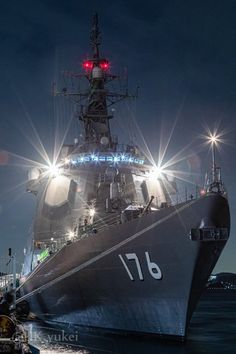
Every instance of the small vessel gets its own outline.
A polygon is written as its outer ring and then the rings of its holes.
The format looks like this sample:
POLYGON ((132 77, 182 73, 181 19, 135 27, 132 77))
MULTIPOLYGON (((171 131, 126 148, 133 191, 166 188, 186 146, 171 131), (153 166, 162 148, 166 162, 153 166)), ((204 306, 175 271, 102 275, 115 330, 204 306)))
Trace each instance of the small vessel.
POLYGON ((23 326, 18 322, 14 316, 8 316, 0 314, 0 353, 18 354, 17 353, 21 354, 25 354, 40 353, 35 347, 29 345, 28 341, 28 337, 26 332, 23 326))
MULTIPOLYGON (((86 327, 101 328, 106 331, 168 336, 181 339, 185 338, 190 320, 198 300, 213 269, 229 237, 230 217, 228 200, 215 159, 215 152, 210 175, 202 194, 183 201, 173 201, 170 196, 175 190, 175 184, 158 165, 154 165, 145 159, 137 145, 119 145, 118 139, 111 134, 110 121, 112 117, 110 106, 116 102, 128 97, 128 92, 118 93, 109 90, 109 83, 118 78, 110 72, 110 63, 99 54, 101 41, 97 15, 94 15, 91 36, 92 57, 82 62, 89 88, 84 91, 63 89, 55 94, 72 99, 76 106, 81 106, 79 117, 84 133, 83 139, 75 139, 74 144, 62 146, 58 160, 47 169, 35 168, 30 171, 27 190, 37 196, 37 207, 32 236, 26 253, 23 273, 24 279, 18 290, 21 296, 17 300, 17 307, 29 306, 31 312, 47 323, 70 324, 86 327)), ((71 73, 73 77, 81 78, 80 74, 71 73)))
POLYGON ((0 353, 30 354, 35 353, 39 353, 36 347, 30 345, 28 341, 28 336, 26 331, 21 323, 17 319, 15 309, 15 285, 16 281, 15 262, 15 255, 11 255, 11 249, 9 249, 9 258, 4 258, 0 257, 0 353), (9 270, 14 272, 9 272, 9 270))

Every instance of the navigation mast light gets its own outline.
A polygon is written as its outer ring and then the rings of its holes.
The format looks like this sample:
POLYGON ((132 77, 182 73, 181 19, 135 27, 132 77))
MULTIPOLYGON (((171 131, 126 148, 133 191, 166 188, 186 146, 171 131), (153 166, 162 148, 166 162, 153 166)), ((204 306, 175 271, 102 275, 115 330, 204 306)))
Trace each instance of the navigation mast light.
POLYGON ((218 138, 215 134, 211 134, 209 137, 209 139, 212 144, 217 144, 215 143, 219 142, 218 138))
POLYGON ((102 62, 100 64, 100 68, 103 70, 108 70, 109 68, 109 62, 107 61, 102 62))
POLYGON ((208 142, 211 144, 212 160, 212 180, 213 182, 217 182, 217 174, 216 157, 216 150, 220 142, 222 142, 221 136, 222 135, 216 132, 211 133, 209 130, 208 134, 210 134, 207 137, 208 142))
POLYGON ((82 65, 83 65, 83 68, 87 70, 91 70, 93 67, 93 62, 88 60, 84 61, 82 65))

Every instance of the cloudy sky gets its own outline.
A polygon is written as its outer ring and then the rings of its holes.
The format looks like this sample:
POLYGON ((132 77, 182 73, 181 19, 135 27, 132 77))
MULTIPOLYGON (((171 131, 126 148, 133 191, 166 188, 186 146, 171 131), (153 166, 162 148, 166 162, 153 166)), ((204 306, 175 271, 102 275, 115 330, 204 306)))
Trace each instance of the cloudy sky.
MULTIPOLYGON (((236 247, 236 224, 234 218, 236 207, 236 185, 235 181, 236 169, 236 99, 236 48, 235 44, 236 32, 236 1, 206 0, 190 1, 178 0, 116 1, 42 0, 0 0, 0 175, 0 254, 4 254, 9 246, 16 250, 19 260, 22 261, 23 250, 34 215, 35 198, 24 191, 28 168, 26 161, 16 155, 39 161, 41 157, 34 147, 39 145, 36 133, 40 138, 47 151, 51 151, 54 141, 56 116, 55 105, 51 96, 51 83, 59 78, 61 70, 81 71, 81 63, 89 54, 89 34, 93 12, 98 12, 101 25, 103 42, 102 53, 111 60, 112 71, 122 73, 127 66, 131 91, 139 86, 139 98, 137 102, 116 108, 113 128, 121 133, 121 140, 129 139, 127 132, 127 114, 133 114, 154 156, 157 156, 160 138, 164 142, 168 140, 168 134, 175 123, 175 128, 167 153, 167 158, 189 144, 187 155, 192 154, 181 166, 193 175, 196 183, 203 184, 205 171, 210 163, 210 153, 199 138, 207 124, 212 131, 217 126, 219 130, 225 132, 224 137, 225 141, 217 157, 222 169, 223 178, 228 190, 231 207, 232 223, 231 238, 227 245, 217 266, 215 271, 236 271, 235 251, 236 247)), ((60 110, 60 128, 65 127, 70 113, 66 106, 58 106, 60 110)), ((74 119, 71 124, 73 130, 68 134, 67 141, 73 138, 75 123, 74 119)), ((140 141, 139 136, 131 137, 140 141)))

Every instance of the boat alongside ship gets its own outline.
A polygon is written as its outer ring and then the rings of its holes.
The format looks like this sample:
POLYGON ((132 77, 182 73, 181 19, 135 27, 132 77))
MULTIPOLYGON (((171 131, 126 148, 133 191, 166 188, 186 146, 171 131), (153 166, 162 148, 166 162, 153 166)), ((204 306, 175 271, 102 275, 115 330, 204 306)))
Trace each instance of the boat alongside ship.
POLYGON ((84 128, 84 141, 76 139, 74 144, 62 146, 58 160, 45 170, 35 168, 30 172, 27 190, 37 196, 37 208, 33 235, 26 252, 23 275, 24 279, 18 290, 20 296, 16 303, 18 307, 26 303, 37 317, 49 323, 70 324, 86 327, 102 328, 102 330, 165 336, 184 339, 193 312, 210 275, 229 237, 230 217, 228 200, 213 153, 212 167, 209 180, 201 195, 182 202, 174 203, 171 197, 176 187, 173 181, 158 164, 154 165, 145 159, 136 145, 119 145, 118 140, 111 135, 109 106, 128 97, 128 92, 118 93, 109 91, 108 84, 118 78, 111 74, 109 61, 100 56, 100 33, 95 15, 91 35, 92 57, 82 64, 90 87, 82 92, 63 89, 54 94, 71 98, 76 105, 82 105, 79 118, 84 128))

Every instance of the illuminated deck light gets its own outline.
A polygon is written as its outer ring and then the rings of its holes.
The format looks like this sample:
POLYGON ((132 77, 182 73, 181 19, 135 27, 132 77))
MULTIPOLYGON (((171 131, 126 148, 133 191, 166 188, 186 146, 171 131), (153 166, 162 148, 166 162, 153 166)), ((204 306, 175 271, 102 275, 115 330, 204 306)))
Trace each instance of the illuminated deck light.
POLYGON ((153 166, 153 169, 149 172, 149 176, 151 179, 155 179, 162 178, 163 168, 160 166, 153 166))
POLYGON ((98 155, 92 154, 83 154, 83 156, 78 156, 74 155, 71 159, 68 159, 67 164, 70 164, 74 166, 87 163, 92 163, 97 162, 95 163, 101 162, 101 163, 105 162, 117 164, 118 163, 124 163, 128 164, 132 163, 139 164, 144 164, 144 159, 141 159, 137 157, 133 156, 129 154, 130 155, 121 154, 123 155, 117 154, 118 155, 108 154, 101 155, 97 154, 98 155))
POLYGON ((49 176, 53 178, 54 177, 56 177, 60 175, 60 172, 59 165, 57 165, 53 163, 54 164, 50 164, 47 169, 47 171, 49 174, 49 176))
POLYGON ((115 156, 114 159, 115 164, 116 163, 120 161, 120 157, 119 156, 115 156))
POLYGON ((89 211, 89 216, 92 217, 95 215, 95 209, 94 208, 90 208, 89 211))
POLYGON ((104 162, 106 161, 106 157, 104 156, 99 156, 99 161, 104 162))
POLYGON ((74 236, 74 231, 70 230, 67 232, 67 236, 69 240, 72 240, 73 239, 75 235, 74 236))

